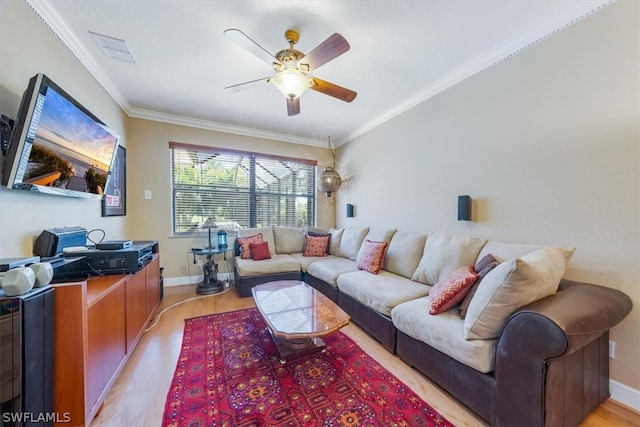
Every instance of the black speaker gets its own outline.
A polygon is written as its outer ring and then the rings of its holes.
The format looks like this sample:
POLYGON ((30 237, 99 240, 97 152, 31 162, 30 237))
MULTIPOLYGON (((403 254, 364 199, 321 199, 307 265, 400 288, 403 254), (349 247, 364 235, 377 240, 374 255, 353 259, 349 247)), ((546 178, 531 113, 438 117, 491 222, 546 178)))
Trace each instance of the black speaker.
POLYGON ((347 204, 346 207, 347 207, 347 211, 346 215, 349 219, 350 218, 354 217, 354 206, 351 204, 347 204))
POLYGON ((467 221, 471 220, 471 200, 470 196, 466 195, 458 196, 458 215, 457 220, 463 220, 467 221))

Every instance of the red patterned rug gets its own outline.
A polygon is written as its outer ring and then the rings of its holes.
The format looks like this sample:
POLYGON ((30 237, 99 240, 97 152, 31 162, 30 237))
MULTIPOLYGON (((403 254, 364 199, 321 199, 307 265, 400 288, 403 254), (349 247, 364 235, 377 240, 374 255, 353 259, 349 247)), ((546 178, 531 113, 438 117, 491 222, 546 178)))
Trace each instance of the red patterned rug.
POLYGON ((453 426, 448 421, 422 400, 404 384, 363 351, 357 344, 340 331, 325 337, 326 347, 325 351, 299 357, 282 364, 270 335, 257 308, 186 319, 182 348, 165 406, 163 426, 392 426, 453 426))

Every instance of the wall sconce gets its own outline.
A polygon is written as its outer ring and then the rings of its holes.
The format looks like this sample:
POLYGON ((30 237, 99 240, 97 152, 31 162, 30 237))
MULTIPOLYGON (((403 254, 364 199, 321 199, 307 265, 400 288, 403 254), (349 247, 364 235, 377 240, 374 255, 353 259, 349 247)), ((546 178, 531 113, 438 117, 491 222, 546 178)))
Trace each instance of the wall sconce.
POLYGON ((471 221, 471 199, 469 195, 459 195, 458 198, 458 215, 457 220, 471 221))
POLYGON ((354 206, 351 204, 347 204, 346 207, 346 214, 347 218, 351 218, 354 217, 354 206))

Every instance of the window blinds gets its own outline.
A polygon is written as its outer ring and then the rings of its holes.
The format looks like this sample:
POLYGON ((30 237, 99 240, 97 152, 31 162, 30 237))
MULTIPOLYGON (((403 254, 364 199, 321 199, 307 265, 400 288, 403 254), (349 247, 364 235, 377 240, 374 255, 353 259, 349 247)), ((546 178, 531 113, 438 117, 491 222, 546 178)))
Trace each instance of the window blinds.
POLYGON ((188 234, 198 231, 199 227, 210 216, 220 228, 257 227, 276 225, 301 227, 313 224, 316 203, 315 189, 316 161, 273 156, 254 153, 233 151, 175 143, 170 143, 172 171, 173 226, 174 234, 188 234))

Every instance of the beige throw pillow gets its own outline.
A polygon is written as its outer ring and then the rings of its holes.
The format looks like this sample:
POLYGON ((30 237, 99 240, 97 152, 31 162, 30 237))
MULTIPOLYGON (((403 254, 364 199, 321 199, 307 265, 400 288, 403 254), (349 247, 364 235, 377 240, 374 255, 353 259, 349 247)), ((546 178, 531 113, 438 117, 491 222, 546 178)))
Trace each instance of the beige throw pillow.
POLYGON ((482 247, 486 243, 486 239, 455 236, 450 235, 439 232, 433 232, 428 234, 422 257, 411 279, 418 282, 430 285, 434 285, 440 281, 446 275, 462 267, 474 264, 482 247))
POLYGON ((278 226, 273 226, 273 231, 275 243, 275 252, 278 254, 283 254, 300 253, 304 251, 305 237, 304 230, 301 228, 278 226))
POLYGON ((496 267, 486 275, 480 283, 470 303, 464 322, 464 329, 465 339, 488 339, 497 338, 504 324, 510 315, 523 306, 555 293, 562 277, 565 273, 567 262, 573 251, 572 249, 556 248, 543 248, 521 257, 505 261, 496 267))
POLYGON ((339 251, 340 245, 343 233, 344 233, 344 229, 330 229, 329 232, 331 235, 329 246, 329 255, 339 256, 339 251))
POLYGON ((356 260, 356 258, 362 243, 369 230, 368 227, 361 228, 353 227, 348 227, 344 229, 340 243, 339 252, 339 256, 353 260, 356 260))

